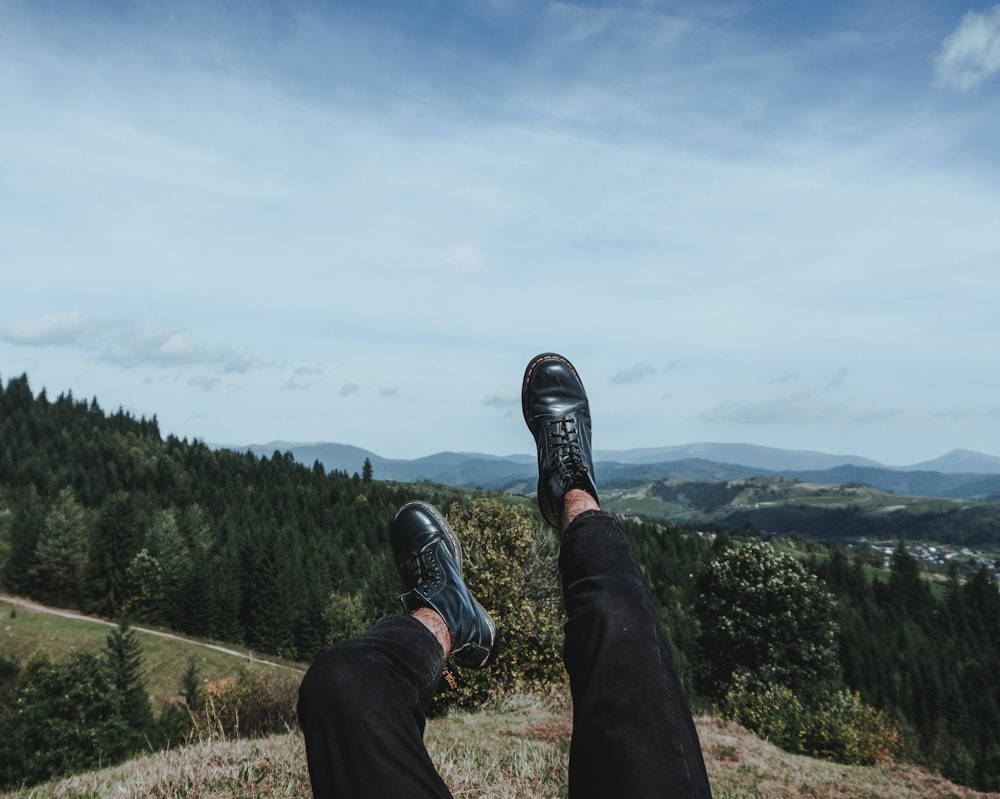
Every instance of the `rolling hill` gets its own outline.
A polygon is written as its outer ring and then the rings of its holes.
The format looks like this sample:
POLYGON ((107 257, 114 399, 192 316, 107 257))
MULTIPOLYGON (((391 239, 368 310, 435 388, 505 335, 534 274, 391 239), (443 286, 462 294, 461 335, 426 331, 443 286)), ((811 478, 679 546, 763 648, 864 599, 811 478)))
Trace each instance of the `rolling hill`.
MULTIPOLYGON (((889 467, 863 457, 781 449, 744 444, 720 444, 700 443, 681 446, 595 452, 595 469, 601 487, 624 487, 665 479, 721 481, 760 476, 774 476, 827 484, 862 482, 882 490, 904 495, 983 500, 1000 496, 1000 458, 959 449, 931 461, 909 466, 889 467)), ((530 492, 537 476, 534 456, 518 454, 505 456, 462 452, 442 452, 413 460, 389 459, 358 447, 334 443, 273 442, 225 448, 269 456, 275 452, 290 452, 297 462, 309 465, 318 460, 326 469, 360 473, 367 458, 377 479, 405 482, 430 482, 463 487, 530 492)))

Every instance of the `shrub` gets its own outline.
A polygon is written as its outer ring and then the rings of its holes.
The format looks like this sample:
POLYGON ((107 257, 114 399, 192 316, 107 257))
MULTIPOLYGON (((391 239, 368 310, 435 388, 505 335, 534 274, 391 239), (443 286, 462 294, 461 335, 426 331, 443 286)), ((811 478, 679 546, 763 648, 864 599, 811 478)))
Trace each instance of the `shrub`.
POLYGON ((444 514, 462 542, 464 559, 463 576, 472 593, 496 621, 502 647, 499 658, 488 670, 456 670, 456 687, 450 687, 445 680, 432 708, 436 711, 453 705, 468 706, 478 705, 499 694, 514 690, 543 691, 553 684, 566 681, 561 652, 564 615, 559 585, 557 560, 558 544, 552 531, 540 528, 532 516, 522 509, 495 500, 479 498, 470 502, 452 504, 444 514))
POLYGON ((885 713, 863 703, 858 694, 847 691, 838 691, 808 715, 805 742, 805 751, 812 756, 847 764, 868 765, 892 761, 895 757, 900 737, 899 733, 885 713))
POLYGON ((299 678, 292 676, 277 675, 270 672, 251 673, 242 669, 239 675, 210 683, 206 687, 202 710, 193 710, 183 701, 191 720, 191 737, 202 740, 215 739, 229 740, 258 737, 288 731, 296 726, 296 707, 299 678))
POLYGON ((859 694, 840 690, 827 696, 814 706, 808 707, 787 687, 775 684, 762 689, 756 688, 744 677, 738 677, 718 705, 719 713, 787 751, 851 765, 870 765, 894 760, 898 750, 900 735, 885 713, 862 703, 859 694))

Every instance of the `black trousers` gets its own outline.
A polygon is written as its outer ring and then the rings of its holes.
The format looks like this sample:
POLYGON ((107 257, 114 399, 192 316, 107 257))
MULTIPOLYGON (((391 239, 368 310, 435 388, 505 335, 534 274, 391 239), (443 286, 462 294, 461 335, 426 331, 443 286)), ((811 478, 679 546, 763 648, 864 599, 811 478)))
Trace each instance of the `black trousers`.
MULTIPOLYGON (((569 770, 570 799, 710 798, 711 794, 696 730, 673 665, 669 646, 658 621, 652 596, 619 523, 610 514, 590 510, 577 517, 567 531, 559 560, 567 617, 564 658, 572 689, 574 715, 569 770)), ((386 617, 361 636, 336 644, 312 664, 300 687, 298 711, 305 738, 310 777, 315 799, 372 797, 441 798, 452 796, 434 767, 423 743, 425 715, 442 674, 445 659, 436 638, 419 622, 407 616, 386 617)))

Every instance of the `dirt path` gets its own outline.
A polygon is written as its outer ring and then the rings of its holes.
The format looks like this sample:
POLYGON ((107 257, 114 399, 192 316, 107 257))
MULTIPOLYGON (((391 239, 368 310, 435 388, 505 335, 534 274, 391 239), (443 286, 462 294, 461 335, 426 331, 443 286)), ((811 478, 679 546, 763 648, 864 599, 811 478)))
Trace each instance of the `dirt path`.
MULTIPOLYGON (((236 650, 175 634, 147 628, 132 626, 131 628, 138 632, 163 638, 171 639, 206 648, 242 659, 272 667, 285 669, 302 674, 302 670, 294 667, 255 657, 252 652, 236 650)), ((8 603, 16 608, 75 620, 94 623, 110 627, 116 627, 117 623, 97 617, 84 615, 77 612, 49 607, 30 600, 0 593, 0 602, 8 603)))

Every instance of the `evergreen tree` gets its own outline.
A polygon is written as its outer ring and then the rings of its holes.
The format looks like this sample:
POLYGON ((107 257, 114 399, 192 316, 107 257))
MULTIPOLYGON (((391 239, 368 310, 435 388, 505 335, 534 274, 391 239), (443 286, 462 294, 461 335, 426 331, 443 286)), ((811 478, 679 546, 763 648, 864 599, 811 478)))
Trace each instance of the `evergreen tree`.
POLYGON ((187 666, 181 678, 181 685, 182 695, 189 710, 193 712, 201 711, 204 706, 204 692, 201 679, 195 658, 191 656, 188 660, 187 666))
POLYGON ((121 711, 124 719, 136 735, 136 741, 140 742, 152 731, 153 719, 143 675, 144 656, 141 644, 130 624, 127 616, 122 616, 107 637, 106 656, 112 671, 113 683, 121 698, 121 711))
POLYGON ((43 597, 51 599, 63 605, 79 599, 86 558, 86 512, 78 503, 71 488, 67 487, 60 491, 56 501, 45 516, 44 527, 36 545, 33 565, 30 570, 32 581, 43 597))
POLYGON ((0 786, 32 785, 54 777, 117 763, 132 751, 132 735, 121 711, 121 701, 109 664, 96 654, 76 652, 63 663, 53 663, 43 656, 33 657, 23 669, 18 679, 12 706, 3 716, 0 739, 0 786))
POLYGON ((166 594, 163 570, 158 560, 144 547, 134 557, 126 570, 124 582, 124 596, 123 609, 126 614, 153 623, 163 623, 165 619, 165 600, 166 594))
POLYGON ((9 528, 9 550, 2 574, 3 585, 9 590, 16 593, 29 594, 32 590, 31 570, 36 566, 36 548, 45 528, 45 509, 34 487, 13 490, 10 495, 11 507, 11 516, 9 528))
POLYGON ((179 626, 184 598, 183 593, 187 579, 191 569, 191 555, 178 526, 175 512, 171 509, 155 512, 147 529, 145 537, 145 548, 156 561, 159 567, 163 596, 161 614, 164 621, 172 626, 179 626))
POLYGON ((93 535, 87 569, 88 594, 92 608, 99 613, 113 617, 123 610, 126 597, 125 587, 127 570, 141 546, 142 536, 131 497, 126 494, 120 493, 108 498, 101 510, 93 535))

